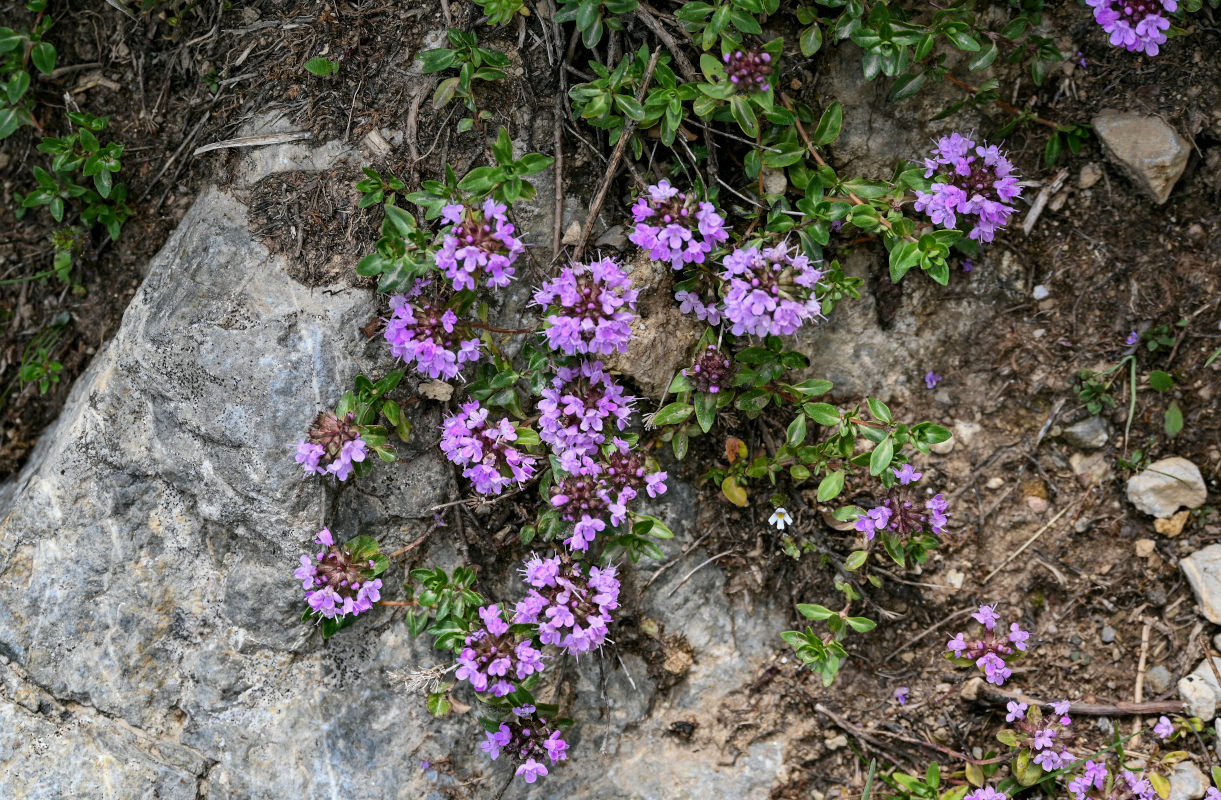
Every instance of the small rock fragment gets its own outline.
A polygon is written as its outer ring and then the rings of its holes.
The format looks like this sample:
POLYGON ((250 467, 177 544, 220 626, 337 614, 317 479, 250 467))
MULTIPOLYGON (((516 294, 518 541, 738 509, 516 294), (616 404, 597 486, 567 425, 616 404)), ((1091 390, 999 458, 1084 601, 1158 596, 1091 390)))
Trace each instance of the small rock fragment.
POLYGON ((1135 553, 1138 558, 1147 558, 1154 553, 1156 544, 1153 539, 1142 538, 1135 541, 1135 553))
POLYGON ((419 393, 426 398, 442 402, 448 402, 452 396, 454 391, 453 385, 440 380, 430 380, 419 385, 419 393))
POLYGON ((561 240, 563 245, 574 246, 579 242, 582 229, 581 223, 574 221, 569 224, 564 233, 561 240))
POLYGON ((834 751, 848 746, 848 742, 846 735, 843 734, 839 734, 825 739, 824 743, 827 749, 834 751))
POLYGON ((1207 499, 1207 491, 1199 469, 1190 461, 1181 457, 1171 457, 1153 463, 1143 471, 1129 479, 1127 486, 1127 498, 1140 510, 1154 517, 1167 518, 1183 507, 1194 508, 1204 504, 1207 499))
POLYGON ((1050 290, 1044 285, 1040 284, 1033 287, 1032 295, 1035 300, 1043 300, 1050 296, 1050 290))
POLYGON ((1049 504, 1046 498, 1035 496, 1026 496, 1025 501, 1031 511, 1037 514, 1041 514, 1047 511, 1049 504))
POLYGON ((1145 681, 1147 686, 1153 694, 1160 694, 1166 691, 1169 687, 1171 682, 1172 676, 1170 672, 1165 666, 1159 665, 1155 665, 1146 671, 1145 681))
POLYGON ((1109 625, 1103 627, 1100 634, 1101 641, 1106 645, 1115 641, 1117 633, 1115 629, 1109 625))
POLYGON ((1189 143, 1173 128, 1158 117, 1113 111, 1105 111, 1094 117, 1092 124, 1109 157, 1127 174, 1130 179, 1160 205, 1167 201, 1174 185, 1185 170, 1191 151, 1189 143))
POLYGON ((1105 445, 1109 437, 1106 421, 1100 416, 1094 415, 1072 424, 1062 430, 1060 436, 1070 446, 1084 450, 1096 450, 1105 445))
POLYGON ((776 169, 765 166, 762 170, 763 185, 765 194, 774 195, 783 195, 787 189, 787 178, 783 169, 776 169))
POLYGON ((1154 523, 1155 530, 1160 534, 1164 535, 1171 538, 1176 537, 1182 532, 1186 523, 1190 517, 1191 513, 1189 510, 1182 510, 1168 519, 1156 519, 1154 523))
POLYGON ((1087 487, 1108 482, 1113 475, 1112 460, 1101 453, 1094 453, 1087 455, 1080 453, 1073 453, 1069 459, 1070 465, 1082 486, 1087 487))
POLYGON ((988 490, 995 490, 1001 488, 1004 484, 1004 479, 999 476, 995 476, 987 481, 985 485, 988 490))
POLYGON ((1190 760, 1180 761, 1175 765, 1169 777, 1170 789, 1166 800, 1200 800, 1207 791, 1209 783, 1206 777, 1196 765, 1190 760))
POLYGON ((1098 164, 1091 162, 1083 166, 1080 172, 1078 180, 1078 186, 1082 189, 1089 189, 1101 179, 1103 174, 1102 169, 1098 164))
POLYGON ((1199 550, 1180 561, 1180 567, 1192 588, 1201 611, 1210 622, 1221 623, 1221 544, 1213 544, 1199 550))

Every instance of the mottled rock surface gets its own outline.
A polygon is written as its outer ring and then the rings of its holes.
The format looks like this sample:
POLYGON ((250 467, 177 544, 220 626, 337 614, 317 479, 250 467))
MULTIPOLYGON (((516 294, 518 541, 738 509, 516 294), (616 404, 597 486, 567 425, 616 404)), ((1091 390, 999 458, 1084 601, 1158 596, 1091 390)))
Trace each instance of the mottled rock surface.
POLYGON ((1134 183, 1160 205, 1167 201, 1174 186, 1185 170, 1191 151, 1190 143, 1161 118, 1128 112, 1104 111, 1093 118, 1092 124, 1107 153, 1113 161, 1134 183))

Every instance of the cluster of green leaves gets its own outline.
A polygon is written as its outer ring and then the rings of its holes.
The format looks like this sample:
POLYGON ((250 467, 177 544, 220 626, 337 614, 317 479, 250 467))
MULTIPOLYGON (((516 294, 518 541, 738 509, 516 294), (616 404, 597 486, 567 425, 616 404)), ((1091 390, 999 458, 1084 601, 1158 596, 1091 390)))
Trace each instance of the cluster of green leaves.
MULTIPOLYGON (((1146 374, 1144 384, 1138 382, 1137 353, 1130 353, 1105 370, 1082 369, 1077 372, 1075 393, 1090 414, 1095 415, 1116 405, 1113 387, 1121 377, 1127 378, 1129 403, 1125 440, 1135 414, 1138 391, 1145 386, 1159 394, 1168 394, 1175 389, 1176 383, 1173 375, 1161 369, 1152 369, 1146 374)), ((1180 320, 1175 326, 1161 325, 1149 328, 1139 336, 1147 351, 1153 353, 1166 349, 1173 349, 1178 338, 1173 332, 1174 328, 1186 327, 1187 320, 1180 320)), ((1184 424, 1183 413, 1176 399, 1171 397, 1163 412, 1163 430, 1172 439, 1181 432, 1184 424)))
MULTIPOLYGON (((943 778, 940 765, 936 762, 931 762, 922 777, 897 770, 878 776, 887 788, 878 792, 879 800, 961 800, 972 787, 980 787, 999 770, 1000 764, 987 764, 983 765, 967 764, 965 768, 943 778)), ((994 753, 989 753, 988 758, 993 757, 994 753)))
POLYGON ((523 0, 472 0, 482 8, 488 19, 488 23, 492 25, 506 25, 510 22, 519 14, 527 18, 530 14, 529 8, 525 6, 523 0))
POLYGON ((306 62, 305 68, 309 73, 318 77, 326 77, 334 74, 338 72, 340 66, 340 62, 322 57, 315 57, 306 62))
POLYGON ((65 311, 59 314, 50 325, 36 335, 25 347, 18 371, 18 378, 22 387, 28 384, 37 384, 40 394, 45 394, 51 387, 59 382, 63 365, 55 359, 52 354, 70 320, 70 313, 65 311))
POLYGON ((637 0, 559 0, 561 8, 554 17, 555 22, 574 22, 581 33, 583 42, 586 47, 591 48, 598 44, 606 30, 621 30, 623 26, 618 17, 634 12, 638 6, 637 0))
POLYGON ((847 653, 842 643, 848 632, 866 633, 876 628, 876 622, 865 617, 848 616, 848 607, 838 612, 816 604, 798 604, 797 609, 805 618, 818 622, 824 622, 828 630, 823 634, 818 634, 808 625, 804 631, 786 631, 781 634, 782 639, 795 649, 796 655, 803 664, 819 675, 823 686, 830 686, 837 676, 843 661, 847 658, 847 653))
MULTIPOLYGON (((372 451, 383 461, 392 463, 397 460, 396 450, 388 443, 389 431, 393 429, 403 443, 409 440, 412 430, 412 425, 403 412, 398 402, 387 397, 401 382, 404 375, 403 370, 394 370, 375 382, 363 375, 358 375, 354 382, 354 391, 344 392, 334 412, 341 418, 350 413, 354 415, 354 422, 360 429, 361 437, 372 451), (383 417, 387 425, 380 424, 383 417)), ((372 461, 366 460, 354 463, 354 475, 359 476, 368 474, 372 468, 372 461)))
POLYGON ((434 648, 456 652, 462 649, 465 637, 469 631, 478 609, 483 603, 483 597, 472 589, 476 578, 476 571, 472 567, 461 566, 455 568, 452 575, 440 567, 429 569, 412 569, 410 578, 420 586, 417 590, 412 583, 406 583, 407 601, 416 603, 406 613, 407 628, 413 637, 426 633, 435 637, 434 648))
POLYGON ((556 727, 563 730, 573 726, 573 720, 559 716, 559 708, 556 704, 543 703, 536 700, 530 690, 536 687, 540 679, 541 673, 534 673, 521 683, 515 691, 502 698, 479 696, 482 702, 497 712, 494 718, 481 717, 479 721, 484 730, 490 733, 498 732, 502 722, 512 714, 512 709, 527 706, 534 706, 536 716, 547 720, 556 727))
POLYGON ((725 45, 736 47, 744 35, 761 36, 763 32, 760 22, 756 15, 775 15, 780 7, 780 0, 717 0, 711 3, 696 0, 683 4, 675 15, 702 50, 712 49, 720 40, 725 45))
MULTIPOLYGON (((399 293, 408 289, 414 281, 434 268, 439 236, 419 226, 412 213, 396 205, 397 196, 406 189, 403 180, 388 174, 384 176, 367 166, 363 171, 366 177, 355 185, 361 196, 359 207, 366 208, 380 204, 384 212, 381 233, 374 250, 358 263, 356 271, 361 276, 380 276, 378 290, 384 293, 399 293)), ((491 149, 496 164, 474 168, 459 181, 452 168, 446 164, 443 181, 425 180, 417 191, 406 194, 404 199, 424 209, 426 221, 438 219, 445 205, 455 203, 478 203, 488 196, 506 205, 536 197, 536 188, 526 177, 545 170, 555 162, 553 157, 531 152, 514 159, 512 142, 506 130, 501 126, 491 149)))
MULTIPOLYGON (((364 562, 370 564, 360 572, 362 580, 372 580, 382 574, 389 566, 389 559, 380 552, 378 543, 373 537, 361 535, 349 540, 343 547, 348 553, 351 561, 359 563, 364 562)), ((319 625, 324 639, 351 625, 357 618, 355 614, 350 614, 329 618, 312 609, 307 609, 302 616, 302 621, 312 621, 319 625)))
POLYGON ((504 70, 510 63, 508 56, 501 52, 479 47, 476 34, 464 32, 453 27, 446 33, 451 47, 428 50, 419 54, 423 72, 428 73, 440 72, 449 69, 458 69, 458 76, 444 79, 438 84, 433 96, 433 106, 438 109, 443 107, 456 97, 462 100, 472 116, 462 119, 458 125, 458 132, 470 130, 477 120, 490 119, 491 112, 477 107, 474 89, 474 80, 490 82, 505 78, 504 70))
POLYGON ((33 102, 28 95, 32 80, 30 66, 43 75, 50 75, 55 67, 57 56, 56 47, 42 39, 53 24, 51 17, 44 14, 48 0, 30 0, 24 4, 26 9, 39 15, 31 30, 26 31, 0 26, 0 89, 0 141, 9 137, 22 125, 33 124, 33 102))

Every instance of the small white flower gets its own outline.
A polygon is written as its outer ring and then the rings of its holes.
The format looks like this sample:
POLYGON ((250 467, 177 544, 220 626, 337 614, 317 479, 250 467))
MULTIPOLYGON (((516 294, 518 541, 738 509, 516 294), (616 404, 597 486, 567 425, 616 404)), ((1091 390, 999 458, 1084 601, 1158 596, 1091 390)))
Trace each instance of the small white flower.
POLYGON ((783 531, 787 525, 791 524, 792 518, 784 507, 780 507, 775 510, 768 520, 769 524, 776 526, 779 530, 783 531))

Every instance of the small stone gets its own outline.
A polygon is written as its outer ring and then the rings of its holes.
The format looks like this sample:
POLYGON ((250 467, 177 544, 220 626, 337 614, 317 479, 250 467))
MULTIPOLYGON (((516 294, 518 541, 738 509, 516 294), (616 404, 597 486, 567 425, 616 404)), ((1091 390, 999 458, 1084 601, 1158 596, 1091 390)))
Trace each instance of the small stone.
POLYGON ((1201 549, 1180 561, 1180 567, 1192 588, 1201 611, 1210 622, 1221 623, 1221 544, 1213 544, 1201 549))
POLYGON ((1104 446, 1108 440, 1109 436, 1105 420, 1100 416, 1095 415, 1086 418, 1070 425, 1061 431, 1060 436, 1070 446, 1084 450, 1096 450, 1104 446))
POLYGON ((830 750, 835 751, 847 747, 848 743, 847 736, 843 734, 839 734, 832 737, 826 738, 824 741, 825 746, 830 750))
POLYGON ((1199 768, 1190 760, 1180 761, 1175 765, 1169 777, 1170 789, 1166 800, 1200 800, 1207 791, 1209 784, 1208 780, 1199 768))
POLYGON ((1191 514, 1190 510, 1182 510, 1168 519, 1155 519, 1154 524, 1156 532, 1165 536, 1172 538, 1176 537, 1182 533, 1183 529, 1191 514))
POLYGON ((1101 180, 1103 173, 1101 166, 1092 162, 1083 166, 1078 177, 1078 186, 1082 189, 1089 189, 1101 180))
POLYGON ((1213 638, 1213 645, 1215 649, 1221 650, 1221 633, 1217 633, 1213 638))
POLYGON ((594 248, 611 248, 622 251, 626 249, 628 244, 628 239, 626 233, 621 225, 615 225, 605 231, 594 243, 594 248))
POLYGON ((443 381, 434 379, 423 383, 419 387, 420 394, 426 398, 442 402, 448 402, 452 396, 455 388, 450 384, 443 381))
POLYGON ((1005 483, 1004 479, 999 476, 995 476, 987 481, 985 485, 988 490, 995 490, 1001 488, 1005 483))
POLYGON ((1109 482, 1113 475, 1112 460, 1101 453, 1094 453, 1087 455, 1080 453, 1074 453, 1069 457, 1069 462, 1079 482, 1082 486, 1087 488, 1093 485, 1109 482))
POLYGON ((964 421, 955 421, 952 426, 954 438, 965 448, 970 448, 973 440, 982 432, 982 428, 980 424, 974 422, 964 421))
POLYGON ((1097 726, 1099 730, 1104 736, 1109 738, 1112 734, 1114 730, 1114 726, 1111 720, 1107 717, 1103 716, 1098 718, 1097 722, 1097 726))
POLYGON ((944 573, 947 585, 951 588, 956 589, 961 589, 965 579, 965 573, 956 569, 950 568, 944 573))
POLYGON ((763 180, 764 193, 770 195, 783 195, 787 189, 787 178, 783 169, 776 169, 768 167, 764 167, 761 172, 763 180))
POLYGON ((1032 297, 1036 300, 1043 300, 1049 297, 1051 291, 1044 285, 1041 284, 1034 287, 1032 293, 1032 297))
POLYGON ((1178 690, 1180 697, 1186 705, 1187 716, 1198 717, 1205 722, 1211 721, 1216 714, 1217 697, 1210 684, 1194 672, 1178 681, 1178 690))
POLYGON ((1113 627, 1109 626, 1104 626, 1100 634, 1101 641, 1105 644, 1109 644, 1115 641, 1117 633, 1113 627))
POLYGON ((1171 673, 1165 666, 1159 665, 1155 665, 1146 672, 1145 680, 1146 684, 1152 693, 1161 695, 1168 689, 1171 683, 1172 677, 1171 673))
POLYGON ((562 245, 574 246, 579 242, 583 225, 576 221, 569 224, 564 233, 562 239, 562 245))
POLYGON ((955 446, 955 439, 953 435, 948 439, 930 446, 931 453, 941 455, 947 455, 951 453, 955 446))
POLYGON ((1046 498, 1035 496, 1026 496, 1025 501, 1031 511, 1037 514, 1042 514, 1046 512, 1049 507, 1049 503, 1046 498))
POLYGON ((1155 550, 1156 544, 1153 539, 1142 538, 1135 541, 1135 553, 1138 558, 1147 558, 1153 554, 1155 550))
POLYGON ((1130 179, 1160 205, 1168 200, 1174 185, 1185 170, 1191 151, 1190 144, 1173 128, 1158 117, 1113 111, 1104 111, 1092 119, 1093 126, 1109 157, 1127 174, 1130 179))
POLYGON ((1181 457, 1173 457, 1156 461, 1143 471, 1129 479, 1127 486, 1127 498, 1140 510, 1154 517, 1167 518, 1183 507, 1194 508, 1204 504, 1207 499, 1207 491, 1199 469, 1190 461, 1181 457))

